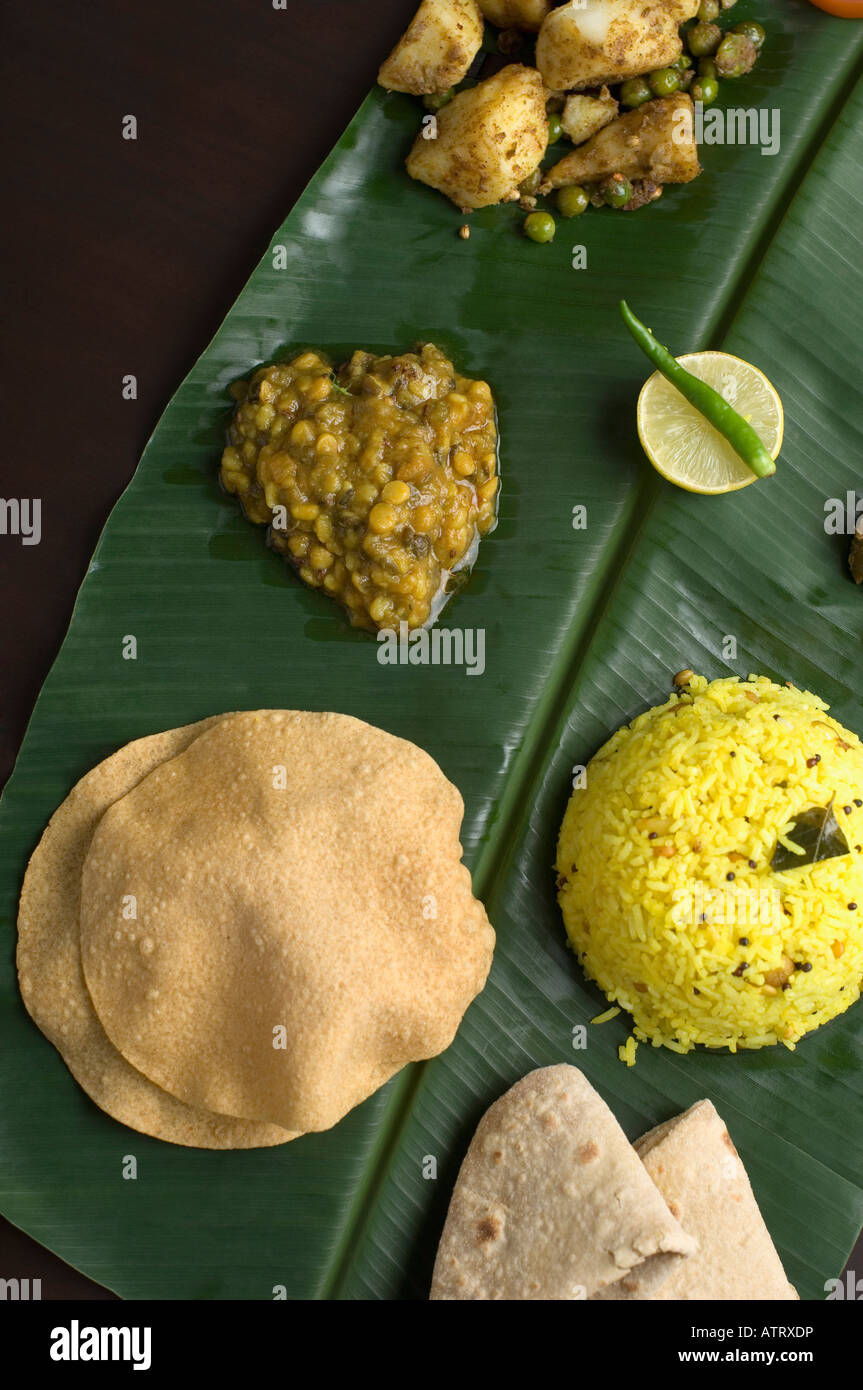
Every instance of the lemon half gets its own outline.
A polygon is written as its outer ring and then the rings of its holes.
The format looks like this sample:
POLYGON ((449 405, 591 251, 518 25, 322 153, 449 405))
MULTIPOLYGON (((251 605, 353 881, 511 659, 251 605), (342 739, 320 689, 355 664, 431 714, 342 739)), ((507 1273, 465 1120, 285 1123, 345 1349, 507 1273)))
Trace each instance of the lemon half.
MULTIPOLYGON (((638 398, 637 423, 640 442, 653 467, 667 480, 691 492, 714 495, 738 490, 757 480, 756 476, 721 433, 699 413, 658 370, 647 380, 638 398)), ((760 370, 736 356, 716 351, 705 351, 682 356, 677 360, 692 374, 710 385, 753 426, 773 460, 779 455, 785 429, 783 407, 777 391, 760 370)))

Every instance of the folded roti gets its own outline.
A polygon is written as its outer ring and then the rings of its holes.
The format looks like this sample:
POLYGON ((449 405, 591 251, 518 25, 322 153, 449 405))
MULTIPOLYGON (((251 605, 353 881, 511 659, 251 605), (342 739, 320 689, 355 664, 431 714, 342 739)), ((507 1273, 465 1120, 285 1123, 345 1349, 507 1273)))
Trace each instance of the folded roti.
POLYGON ((489 1109, 480 1123, 458 1176, 435 1265, 431 1294, 432 1300, 571 1300, 604 1298, 622 1280, 649 1296, 695 1252, 696 1244, 673 1217, 611 1112, 577 1067, 557 1065, 530 1072, 489 1109))
POLYGON ((672 1212, 698 1241, 698 1254, 677 1266, 658 1292, 650 1296, 658 1300, 793 1300, 799 1297, 786 1276, 759 1209, 742 1162, 725 1125, 710 1100, 703 1100, 673 1119, 651 1130, 635 1144, 635 1149, 672 1212))
POLYGON ((82 973, 79 925, 82 869, 90 843, 104 813, 157 766, 184 751, 202 732, 219 722, 217 718, 136 740, 103 761, 80 780, 53 815, 29 863, 22 890, 18 922, 17 962, 22 999, 34 1022, 59 1051, 72 1075, 101 1109, 125 1125, 156 1138, 181 1145, 213 1149, 266 1147, 284 1143, 295 1136, 278 1127, 208 1112, 183 1103, 136 1071, 110 1042, 95 1010, 82 973))

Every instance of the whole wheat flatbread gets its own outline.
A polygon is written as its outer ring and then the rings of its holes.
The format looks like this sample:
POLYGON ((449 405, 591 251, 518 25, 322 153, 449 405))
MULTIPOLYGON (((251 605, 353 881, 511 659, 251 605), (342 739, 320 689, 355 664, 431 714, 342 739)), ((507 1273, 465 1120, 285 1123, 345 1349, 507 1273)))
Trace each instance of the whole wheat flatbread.
POLYGON ((726 1127, 710 1100, 702 1100, 681 1115, 649 1131, 634 1147, 671 1211, 698 1241, 698 1254, 676 1268, 669 1279, 652 1297, 658 1300, 793 1300, 799 1297, 786 1276, 759 1209, 746 1172, 726 1127))
POLYGON ((613 1115, 577 1067, 560 1064, 530 1072, 488 1110, 479 1125, 459 1173, 436 1260, 431 1295, 432 1300, 567 1300, 603 1298, 621 1281, 651 1293, 695 1252, 695 1241, 677 1224, 613 1115))
POLYGON ((185 1104, 151 1082, 126 1061, 108 1039, 93 1006, 82 974, 79 927, 81 871, 92 836, 105 811, 156 767, 187 748, 205 730, 218 722, 218 718, 137 740, 119 750, 80 780, 52 817, 28 866, 19 905, 17 961, 20 987, 25 1006, 41 1031, 57 1048, 75 1079, 102 1110, 132 1129, 181 1145, 215 1149, 264 1147, 280 1144, 294 1137, 281 1128, 208 1113, 185 1104))
POLYGON ((483 986, 491 963, 494 934, 481 903, 474 898, 459 839, 463 810, 461 796, 430 757, 414 745, 346 715, 290 711, 257 711, 226 716, 107 810, 92 839, 82 875, 81 944, 85 980, 105 1031, 129 1062, 161 1087, 192 1105, 305 1131, 327 1129, 409 1062, 434 1056, 449 1045, 469 1003, 483 986), (134 896, 137 918, 125 921, 122 905, 134 896))

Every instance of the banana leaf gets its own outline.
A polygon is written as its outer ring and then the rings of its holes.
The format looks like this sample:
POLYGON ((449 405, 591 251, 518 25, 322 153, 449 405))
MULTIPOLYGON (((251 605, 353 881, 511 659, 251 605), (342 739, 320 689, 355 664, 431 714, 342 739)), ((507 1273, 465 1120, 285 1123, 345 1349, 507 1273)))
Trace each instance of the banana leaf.
POLYGON ((44 686, 0 809, 0 1210, 71 1264, 127 1298, 265 1298, 423 1298, 457 1165, 483 1109, 529 1068, 568 1059, 581 1065, 633 1137, 706 1095, 713 1099, 736 1139, 789 1275, 805 1298, 819 1298, 840 1270, 863 1222, 863 1014, 859 1005, 790 1051, 678 1056, 643 1046, 634 1070, 617 1061, 625 1017, 592 1030, 586 1051, 572 1052, 572 1031, 603 1005, 566 947, 550 867, 573 764, 584 763, 615 727, 666 696, 671 675, 685 665, 711 676, 758 672, 818 691, 847 725, 863 731, 858 675, 863 603, 845 570, 846 539, 826 533, 823 502, 856 487, 863 444, 859 399, 859 308, 863 290, 862 27, 831 19, 800 0, 769 6, 741 0, 737 14, 767 19, 769 39, 755 73, 727 89, 732 103, 781 113, 781 149, 771 157, 748 145, 704 148, 705 175, 633 216, 601 210, 564 224, 548 247, 526 241, 516 207, 475 213, 468 243, 455 234, 463 219, 444 199, 407 179, 401 164, 422 116, 415 101, 374 91, 271 242, 222 327, 167 407, 128 489, 111 515, 80 591, 68 636, 44 686), (406 1070, 330 1132, 259 1152, 209 1153, 163 1145, 117 1125, 91 1104, 21 1007, 13 966, 17 895, 28 856, 53 809, 87 768, 129 739, 225 710, 269 706, 343 710, 422 744, 465 796, 465 855, 499 936, 492 977, 443 1057, 406 1070), (503 486, 499 524, 445 621, 486 631, 486 673, 472 680, 458 667, 380 666, 370 636, 350 629, 327 598, 304 589, 217 487, 217 464, 234 380, 287 348, 315 344, 337 358, 355 346, 400 352, 417 340, 435 341, 494 386, 500 408, 503 486), (776 478, 723 498, 696 497, 667 486, 647 467, 634 432, 634 405, 647 367, 621 328, 616 304, 623 296, 677 352, 720 347, 758 363, 782 393, 787 434, 776 478), (138 1157, 138 1181, 121 1180, 124 1155, 138 1157), (123 659, 123 638, 137 637, 137 660, 123 659), (587 507, 587 529, 571 526, 576 505, 587 507), (575 246, 587 247, 587 269, 573 269, 575 246))

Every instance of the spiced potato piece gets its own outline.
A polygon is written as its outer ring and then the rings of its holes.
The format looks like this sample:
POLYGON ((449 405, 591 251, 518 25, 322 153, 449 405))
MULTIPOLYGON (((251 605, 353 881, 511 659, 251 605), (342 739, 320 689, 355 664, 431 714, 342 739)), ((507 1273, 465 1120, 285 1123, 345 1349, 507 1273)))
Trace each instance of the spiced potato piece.
POLYGON ((407 160, 407 170, 413 178, 441 191, 464 212, 518 198, 518 185, 537 168, 545 154, 548 140, 545 87, 537 70, 513 63, 477 86, 459 94, 437 114, 437 138, 427 139, 421 131, 407 160))
POLYGON ((484 29, 483 17, 476 0, 423 0, 409 27, 378 73, 378 83, 387 89, 418 95, 442 93, 463 80, 482 44, 484 29))
POLYGON ((530 31, 538 31, 553 5, 553 0, 479 0, 481 10, 488 21, 502 28, 514 28, 530 31))
POLYGON ((682 53, 679 25, 696 14, 699 0, 572 0, 567 4, 552 10, 542 25, 536 48, 537 65, 548 87, 555 90, 581 89, 619 82, 668 65, 682 53))
POLYGON ((561 126, 564 133, 576 146, 582 144, 614 119, 618 113, 618 103, 607 87, 603 87, 598 95, 591 95, 576 93, 567 98, 561 117, 561 126))
POLYGON ((673 96, 651 101, 613 121, 550 169, 543 187, 543 191, 570 185, 597 182, 619 173, 630 180, 647 179, 657 184, 690 182, 701 172, 694 132, 694 107, 689 95, 677 93, 673 96))

